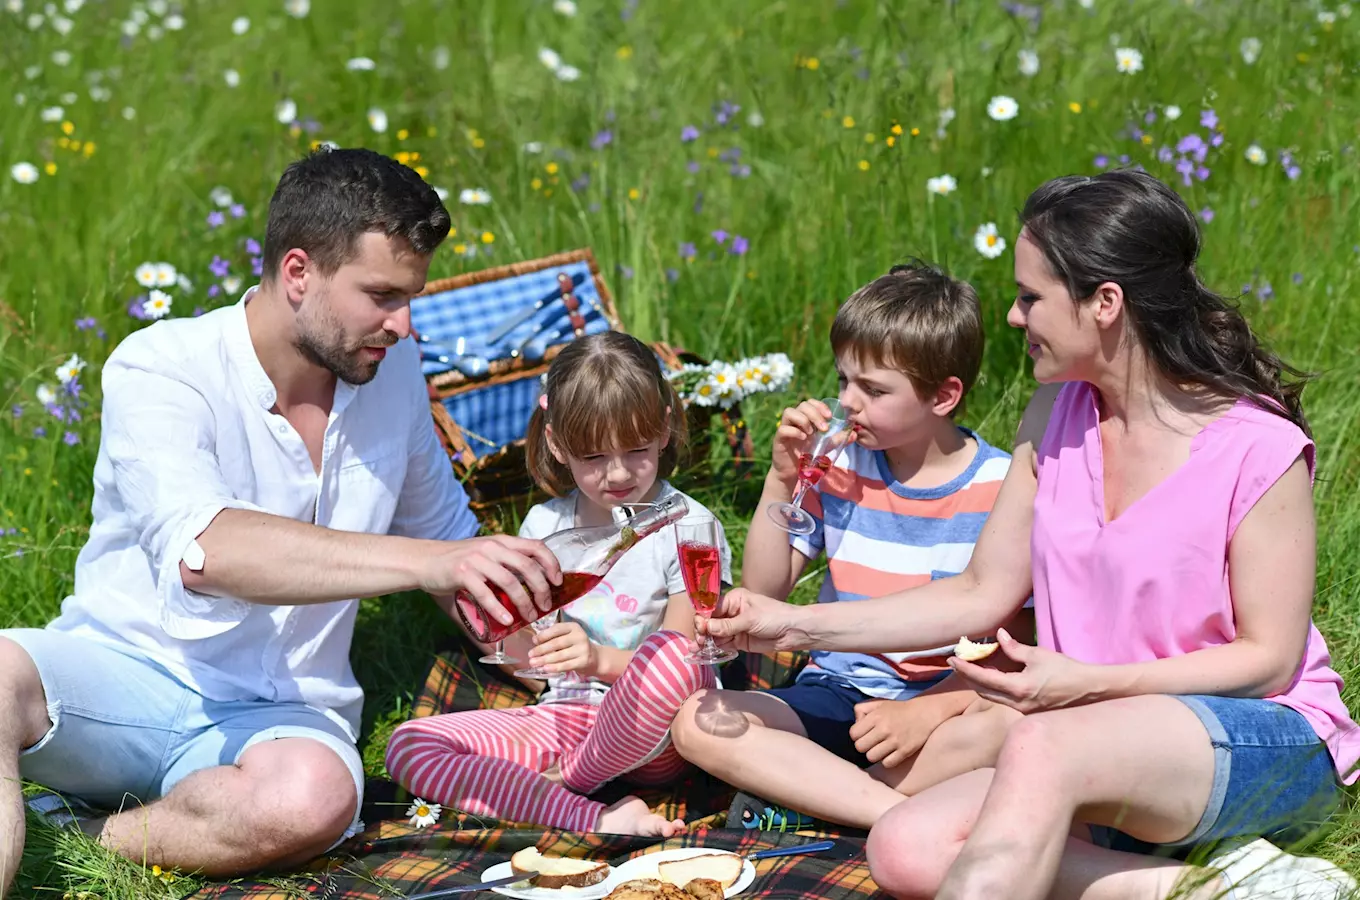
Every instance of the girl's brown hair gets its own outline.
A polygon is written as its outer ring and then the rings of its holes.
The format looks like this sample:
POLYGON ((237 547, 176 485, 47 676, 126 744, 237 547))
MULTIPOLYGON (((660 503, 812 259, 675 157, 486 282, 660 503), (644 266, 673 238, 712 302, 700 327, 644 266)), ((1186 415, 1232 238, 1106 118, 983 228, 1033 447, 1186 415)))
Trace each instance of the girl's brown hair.
POLYGON ((675 469, 686 439, 686 420, 683 405, 652 351, 638 339, 623 332, 610 331, 582 337, 570 342, 549 366, 543 395, 548 401, 535 408, 527 428, 526 453, 529 472, 540 488, 558 498, 577 487, 568 467, 552 456, 547 429, 551 428, 553 441, 561 452, 577 458, 619 447, 639 447, 665 437, 669 438, 658 459, 658 478, 667 478, 675 469))

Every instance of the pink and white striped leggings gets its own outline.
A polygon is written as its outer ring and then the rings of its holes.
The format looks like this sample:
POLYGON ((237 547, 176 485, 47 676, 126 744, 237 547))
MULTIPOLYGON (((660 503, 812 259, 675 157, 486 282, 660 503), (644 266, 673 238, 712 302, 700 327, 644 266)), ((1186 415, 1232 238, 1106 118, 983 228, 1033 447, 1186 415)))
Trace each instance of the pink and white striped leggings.
POLYGON ((634 783, 656 785, 674 780, 687 765, 668 741, 669 728, 682 703, 695 691, 715 685, 712 667, 684 662, 690 641, 677 631, 659 631, 645 639, 599 706, 575 702, 553 703, 514 709, 472 711, 412 719, 395 729, 385 757, 389 774, 415 795, 474 814, 582 832, 593 831, 605 804, 584 797, 624 773, 634 783), (539 774, 555 765, 559 767, 565 788, 539 774))

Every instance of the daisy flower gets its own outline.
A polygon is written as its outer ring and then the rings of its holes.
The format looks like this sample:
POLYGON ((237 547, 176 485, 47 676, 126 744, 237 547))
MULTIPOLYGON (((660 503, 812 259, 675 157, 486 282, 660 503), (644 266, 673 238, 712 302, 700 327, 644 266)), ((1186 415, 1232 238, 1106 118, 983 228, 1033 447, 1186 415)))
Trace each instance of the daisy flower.
POLYGON ((56 390, 50 385, 41 383, 35 391, 36 397, 44 407, 52 405, 56 401, 57 397, 56 390))
POLYGON ((1003 95, 992 97, 987 108, 988 115, 995 121, 1006 121, 1014 118, 1018 113, 1018 102, 1011 97, 1003 95))
POLYGON ((298 110, 295 102, 289 98, 285 98, 276 105, 275 114, 277 121, 283 124, 291 124, 297 120, 297 114, 298 110))
POLYGON ((1249 65, 1253 65, 1258 59, 1262 49, 1262 43, 1257 37, 1247 37, 1242 40, 1239 46, 1239 51, 1244 61, 1249 65))
POLYGON ((382 109, 374 107, 368 110, 367 115, 367 119, 370 126, 375 133, 381 134, 386 132, 388 127, 388 118, 386 113, 382 109))
POLYGON ((1176 105, 1169 105, 1164 108, 1164 115, 1168 121, 1175 121, 1181 116, 1182 112, 1181 108, 1176 105))
POLYGON ((229 88, 235 88, 239 86, 240 82, 240 75, 238 71, 234 69, 226 69, 223 74, 224 81, 229 88))
POLYGON ((42 109, 40 115, 41 120, 46 123, 53 123, 60 122, 64 116, 64 109, 60 106, 53 106, 42 109))
POLYGON ((572 0, 554 0, 553 7, 554 11, 559 14, 568 17, 576 16, 577 10, 577 4, 572 0))
POLYGON ((1143 66, 1143 55, 1138 49, 1124 47, 1115 49, 1116 66, 1119 73, 1132 74, 1142 70, 1143 66))
POLYGON ((1261 167, 1267 163, 1267 153, 1258 145, 1252 143, 1245 151, 1244 155, 1248 162, 1261 167))
POLYGON ((373 71, 376 67, 375 61, 367 57, 356 57, 347 61, 345 65, 346 69, 353 72, 368 71, 373 71))
POLYGON ((1040 61, 1037 53, 1032 50, 1027 49, 1023 49, 1018 52, 1018 67, 1021 74, 1028 77, 1036 75, 1040 69, 1040 61))
POLYGON ((940 176, 929 178, 927 181, 927 189, 928 193, 944 196, 949 194, 958 188, 956 180, 952 175, 945 174, 940 176))
POLYGON ((994 259, 1000 256, 1006 248, 1006 242, 998 233, 996 224, 989 222, 979 227, 974 236, 974 247, 985 258, 994 259))
POLYGON ((79 377, 81 372, 87 363, 74 353, 73 355, 56 369, 56 377, 63 386, 69 385, 71 382, 79 377))
POLYGON ((287 0, 284 4, 285 11, 291 16, 299 19, 304 18, 310 13, 310 0, 287 0))
POLYGON ((144 318, 156 320, 163 318, 169 313, 172 302, 171 296, 163 291, 153 289, 143 303, 141 308, 144 318))
POLYGON ((157 287, 168 287, 173 286, 178 282, 179 275, 175 267, 168 263, 161 262, 154 265, 154 285, 157 287))
POLYGON ((233 276, 229 275, 222 280, 221 285, 224 292, 230 295, 236 294, 239 290, 243 280, 237 276, 233 276))
POLYGON ((145 262, 135 267, 134 276, 139 284, 144 287, 153 287, 157 284, 156 275, 156 264, 151 262, 145 262))
POLYGON ((229 189, 224 186, 217 186, 211 190, 209 196, 212 203, 219 208, 226 208, 232 205, 233 201, 233 197, 229 189))
POLYGON ((436 824, 441 816, 442 808, 439 804, 432 804, 416 797, 407 811, 408 823, 418 828, 424 828, 436 824))
POLYGON ((539 48, 538 57, 542 65, 555 72, 563 65, 559 54, 549 48, 539 48))
POLYGON ((17 182, 21 184, 33 184, 39 177, 39 170, 32 163, 26 162, 19 162, 11 167, 11 177, 17 182))
POLYGON ((483 188, 462 189, 459 196, 459 202, 466 205, 488 205, 491 201, 491 195, 483 188))
POLYGON ((557 69, 555 73, 559 80, 566 82, 573 82, 579 79, 581 73, 579 69, 570 65, 563 65, 557 69))
POLYGON ((240 36, 245 34, 250 29, 250 20, 244 16, 240 16, 233 20, 231 27, 233 34, 240 36))

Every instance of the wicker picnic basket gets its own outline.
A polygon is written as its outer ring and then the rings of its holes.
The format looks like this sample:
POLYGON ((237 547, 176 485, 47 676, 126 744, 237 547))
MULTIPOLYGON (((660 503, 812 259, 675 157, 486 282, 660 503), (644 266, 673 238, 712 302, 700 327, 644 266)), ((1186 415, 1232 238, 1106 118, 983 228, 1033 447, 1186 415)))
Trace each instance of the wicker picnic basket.
MULTIPOLYGON (((529 505, 544 499, 528 475, 523 438, 549 364, 572 338, 609 329, 626 331, 590 248, 585 248, 433 281, 411 302, 412 324, 426 350, 426 380, 435 427, 479 519, 490 528, 510 527, 529 505), (484 366, 460 369, 449 367, 450 355, 434 360, 428 348, 449 348, 462 339, 462 349, 498 332, 506 334, 484 366), (506 323, 523 320, 506 331, 506 323)), ((725 410, 688 404, 686 411, 690 428, 689 452, 682 465, 688 478, 710 480, 718 470, 710 463, 718 424, 733 461, 742 473, 752 454, 750 437, 738 406, 725 410)), ((682 349, 658 342, 651 345, 665 368, 706 361, 682 349)))

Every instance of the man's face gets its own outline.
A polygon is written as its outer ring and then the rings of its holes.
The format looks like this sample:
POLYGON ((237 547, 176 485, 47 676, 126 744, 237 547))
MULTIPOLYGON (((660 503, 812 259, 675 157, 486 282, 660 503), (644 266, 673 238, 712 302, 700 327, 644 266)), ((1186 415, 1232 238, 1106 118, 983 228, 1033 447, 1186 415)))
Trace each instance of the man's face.
POLYGON ((318 278, 299 304, 294 342, 300 352, 347 383, 361 385, 373 380, 388 347, 410 334, 410 299, 425 286, 430 257, 416 254, 404 240, 367 232, 357 241, 357 255, 328 278, 318 278))

